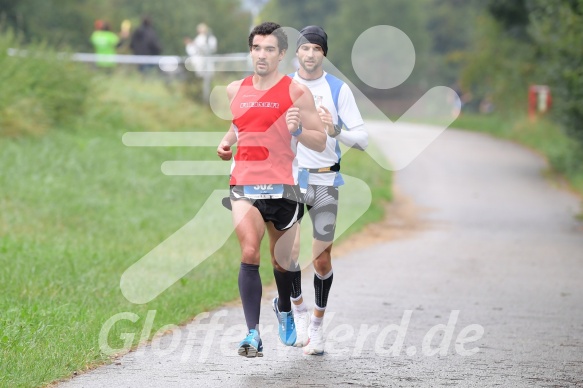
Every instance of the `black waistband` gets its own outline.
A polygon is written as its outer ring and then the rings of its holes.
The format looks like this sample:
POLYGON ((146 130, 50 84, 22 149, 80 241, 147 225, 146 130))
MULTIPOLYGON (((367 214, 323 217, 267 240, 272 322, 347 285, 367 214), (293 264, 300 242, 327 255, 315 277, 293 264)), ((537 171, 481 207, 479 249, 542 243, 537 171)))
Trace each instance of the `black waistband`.
POLYGON ((335 163, 334 165, 330 167, 316 168, 308 168, 304 169, 306 170, 310 173, 319 173, 332 172, 336 172, 340 171, 340 165, 339 163, 335 163))

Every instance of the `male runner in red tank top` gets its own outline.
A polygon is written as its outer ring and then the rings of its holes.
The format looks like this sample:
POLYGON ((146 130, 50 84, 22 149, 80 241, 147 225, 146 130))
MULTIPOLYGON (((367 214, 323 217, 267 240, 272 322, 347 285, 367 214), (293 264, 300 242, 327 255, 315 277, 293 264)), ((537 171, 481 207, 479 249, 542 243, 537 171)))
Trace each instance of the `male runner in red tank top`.
POLYGON ((293 268, 291 254, 298 220, 303 214, 303 205, 299 203, 299 189, 297 185, 297 163, 295 156, 298 141, 305 146, 319 152, 324 151, 326 144, 326 133, 316 109, 312 95, 308 88, 292 80, 278 70, 279 63, 283 58, 288 46, 286 34, 277 23, 266 22, 255 27, 249 37, 249 46, 254 68, 254 75, 232 83, 226 88, 231 104, 233 122, 218 147, 217 154, 222 160, 230 160, 232 156, 231 146, 237 141, 237 151, 232 165, 230 182, 231 188, 230 197, 233 221, 241 249, 241 264, 238 283, 246 321, 249 332, 239 346, 238 353, 243 356, 250 357, 262 356, 263 346, 258 330, 262 288, 259 272, 261 241, 266 229, 269 235, 271 257, 278 293, 272 304, 278 319, 279 338, 285 345, 293 346, 297 337, 291 309, 292 273, 287 271, 293 268), (303 123, 298 129, 297 122, 303 123))

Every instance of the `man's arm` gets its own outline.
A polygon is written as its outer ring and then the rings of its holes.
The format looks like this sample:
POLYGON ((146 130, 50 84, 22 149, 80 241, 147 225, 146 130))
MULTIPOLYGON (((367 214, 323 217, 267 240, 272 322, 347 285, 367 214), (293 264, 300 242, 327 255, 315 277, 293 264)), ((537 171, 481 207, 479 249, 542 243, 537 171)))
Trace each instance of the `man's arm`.
POLYGON ((368 134, 365 130, 364 124, 347 130, 342 130, 336 137, 340 142, 349 147, 357 149, 363 151, 368 147, 368 134))
MULTIPOLYGON (((237 137, 234 128, 234 124, 231 123, 229 129, 221 141, 217 149, 217 155, 223 160, 230 160, 232 157, 232 151, 231 146, 237 142, 237 137)), ((227 87, 227 95, 230 102, 231 102, 238 90, 241 84, 241 80, 230 83, 227 87)))
MULTIPOLYGON (((364 124, 359 124, 351 128, 347 128, 347 130, 342 130, 339 126, 334 124, 331 112, 325 106, 321 106, 319 110, 320 119, 325 126, 328 135, 335 138, 346 146, 364 151, 368 145, 368 134, 365 130, 364 124)), ((358 118, 360 118, 360 113, 356 110, 358 114, 358 118)), ((363 122, 361 118, 359 122, 363 122)), ((357 109, 356 105, 353 106, 357 109)))
POLYGON ((336 139, 345 145, 349 147, 364 151, 368 145, 368 134, 366 131, 362 117, 358 108, 353 94, 348 85, 344 84, 341 89, 338 99, 338 114, 346 126, 347 130, 341 130, 339 134, 337 134, 336 139))
POLYGON ((294 81, 290 85, 290 94, 295 107, 299 108, 299 117, 302 127, 302 132, 297 137, 299 142, 308 148, 318 152, 324 151, 326 147, 326 135, 323 124, 317 111, 314 102, 313 95, 307 87, 294 81))
POLYGON ((217 155, 223 160, 230 160, 232 157, 232 148, 231 150, 232 145, 236 143, 237 139, 234 129, 234 125, 232 123, 229 129, 221 141, 217 149, 217 155))

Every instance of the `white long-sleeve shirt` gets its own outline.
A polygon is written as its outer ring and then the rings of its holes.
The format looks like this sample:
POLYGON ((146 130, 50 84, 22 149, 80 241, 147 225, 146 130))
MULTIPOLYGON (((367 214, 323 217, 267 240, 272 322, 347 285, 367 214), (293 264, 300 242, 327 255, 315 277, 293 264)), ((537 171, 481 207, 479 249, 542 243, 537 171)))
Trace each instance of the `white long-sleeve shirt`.
MULTIPOLYGON (((321 78, 313 80, 306 80, 300 77, 296 72, 293 78, 298 82, 308 87, 314 96, 321 96, 323 105, 330 111, 334 123, 338 125, 340 117, 344 127, 340 134, 335 137, 327 136, 327 148, 322 152, 315 152, 298 143, 297 154, 298 163, 300 168, 314 169, 332 166, 340 162, 341 156, 339 141, 349 147, 365 150, 368 145, 368 134, 365 129, 364 122, 356 104, 354 96, 348 85, 339 79, 324 72, 321 78), (336 109, 332 93, 333 87, 330 83, 335 83, 334 87, 341 85, 338 97, 338 109, 336 109)), ((340 186, 343 182, 340 173, 319 173, 309 175, 309 183, 311 184, 340 186)))

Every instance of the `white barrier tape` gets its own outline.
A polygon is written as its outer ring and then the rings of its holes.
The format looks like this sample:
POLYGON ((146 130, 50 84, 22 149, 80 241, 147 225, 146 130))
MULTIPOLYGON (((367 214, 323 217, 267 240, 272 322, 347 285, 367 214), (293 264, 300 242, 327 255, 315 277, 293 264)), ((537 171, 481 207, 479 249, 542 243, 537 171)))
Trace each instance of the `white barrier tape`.
MULTIPOLYGON (((125 64, 149 64, 158 65, 162 68, 175 66, 184 63, 189 70, 194 70, 195 66, 189 66, 189 64, 193 64, 199 61, 205 63, 205 66, 213 66, 216 64, 225 64, 219 69, 210 71, 246 71, 250 69, 250 58, 248 53, 237 53, 208 56, 194 56, 190 57, 172 56, 127 55, 120 54, 110 55, 104 55, 89 53, 74 53, 70 54, 64 53, 59 53, 57 57, 69 59, 73 61, 93 63, 103 61, 125 64)), ((29 51, 10 48, 7 50, 8 56, 20 56, 25 57, 29 56, 29 51)))

